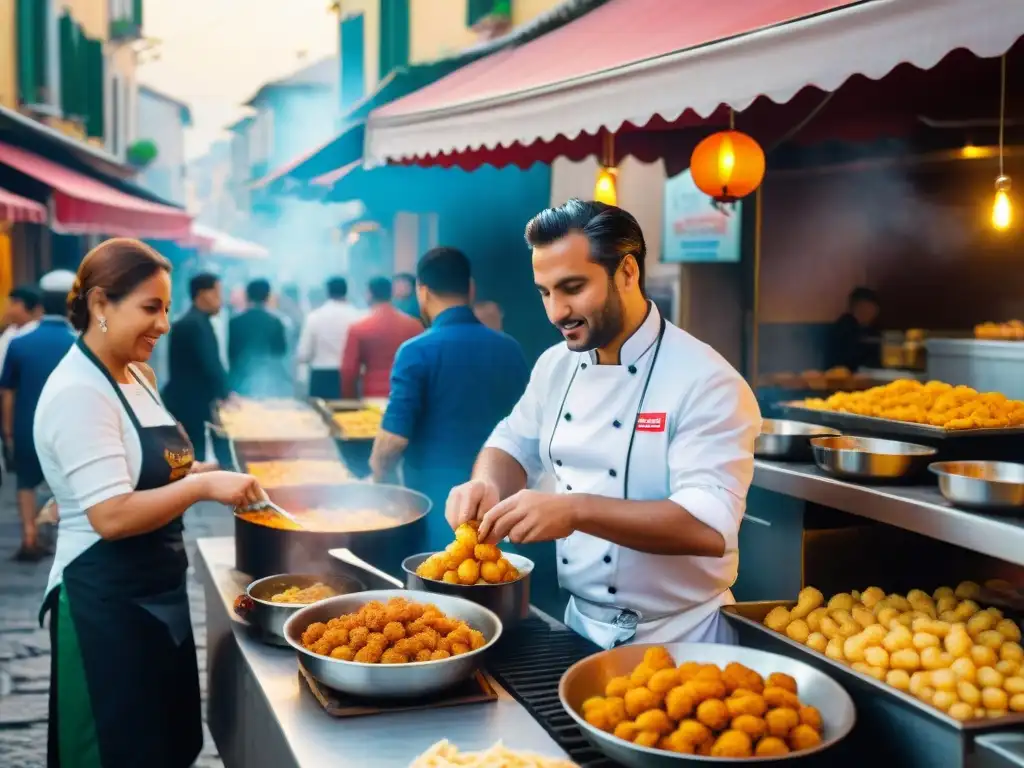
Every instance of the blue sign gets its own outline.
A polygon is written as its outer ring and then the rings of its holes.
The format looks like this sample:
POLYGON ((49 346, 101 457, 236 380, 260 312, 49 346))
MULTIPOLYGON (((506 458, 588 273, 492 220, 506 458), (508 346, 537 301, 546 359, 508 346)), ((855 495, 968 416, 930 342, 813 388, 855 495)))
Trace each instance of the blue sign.
POLYGON ((662 261, 670 263, 721 263, 738 262, 740 258, 740 215, 742 203, 737 203, 733 206, 716 206, 710 197, 699 190, 693 181, 689 170, 685 170, 679 174, 666 180, 664 194, 662 261))

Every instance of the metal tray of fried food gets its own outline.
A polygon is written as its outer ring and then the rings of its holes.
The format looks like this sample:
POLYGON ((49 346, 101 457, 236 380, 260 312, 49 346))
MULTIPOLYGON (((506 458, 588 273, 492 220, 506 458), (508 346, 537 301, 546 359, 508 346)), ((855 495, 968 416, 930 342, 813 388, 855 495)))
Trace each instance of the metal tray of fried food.
POLYGON ((976 439, 1024 435, 1024 427, 992 428, 952 430, 934 426, 870 416, 807 407, 800 401, 789 401, 776 404, 778 408, 792 418, 838 429, 845 432, 851 430, 880 435, 896 435, 943 440, 966 438, 976 439))
POLYGON ((964 722, 955 719, 941 710, 924 703, 913 696, 830 658, 769 628, 762 623, 772 609, 780 606, 790 610, 796 605, 796 601, 764 601, 741 603, 724 606, 720 609, 723 616, 735 627, 742 639, 747 638, 755 647, 800 659, 835 677, 844 687, 856 689, 877 696, 883 696, 896 701, 905 707, 957 731, 976 733, 1020 728, 1024 723, 1024 713, 1012 713, 1000 718, 971 720, 964 722))
MULTIPOLYGON (((249 435, 232 435, 223 422, 222 410, 231 406, 224 402, 217 402, 211 410, 211 415, 206 424, 217 437, 239 443, 285 442, 290 443, 298 443, 309 440, 321 440, 330 438, 330 430, 320 422, 312 419, 317 428, 309 431, 289 432, 285 429, 277 429, 270 423, 266 435, 255 436, 249 435)), ((265 400, 254 400, 253 402, 270 411, 309 413, 312 416, 320 415, 304 401, 284 398, 265 400)))
POLYGON ((309 403, 321 416, 334 439, 345 442, 372 442, 377 434, 367 436, 365 435, 353 436, 347 433, 334 419, 335 414, 342 413, 350 413, 362 411, 373 411, 377 409, 362 400, 354 399, 326 400, 317 398, 310 398, 309 403))

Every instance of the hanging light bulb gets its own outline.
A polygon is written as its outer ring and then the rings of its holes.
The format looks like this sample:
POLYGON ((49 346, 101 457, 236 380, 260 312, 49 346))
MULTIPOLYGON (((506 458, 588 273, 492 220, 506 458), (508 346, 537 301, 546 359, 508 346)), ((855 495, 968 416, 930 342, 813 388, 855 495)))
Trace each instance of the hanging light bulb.
POLYGON ((996 183, 996 190, 994 202, 992 210, 992 224, 995 229, 999 231, 1004 231, 1008 229, 1012 222, 1012 204, 1009 196, 1010 182, 1010 178, 1004 175, 997 178, 996 183))
POLYGON ((594 200, 609 205, 617 206, 617 169, 608 167, 602 167, 598 170, 594 192, 594 200))

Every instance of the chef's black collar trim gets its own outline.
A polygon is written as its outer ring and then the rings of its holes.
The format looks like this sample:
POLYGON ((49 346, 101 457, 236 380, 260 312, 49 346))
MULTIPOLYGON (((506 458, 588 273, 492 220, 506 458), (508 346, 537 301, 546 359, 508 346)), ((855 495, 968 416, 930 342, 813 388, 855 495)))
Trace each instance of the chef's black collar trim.
MULTIPOLYGON (((658 308, 652 301, 648 300, 648 310, 646 318, 633 334, 624 342, 620 350, 619 359, 619 365, 635 367, 638 362, 653 348, 657 341, 661 325, 661 318, 658 308)), ((596 350, 591 350, 587 355, 590 362, 597 366, 598 362, 596 350)))

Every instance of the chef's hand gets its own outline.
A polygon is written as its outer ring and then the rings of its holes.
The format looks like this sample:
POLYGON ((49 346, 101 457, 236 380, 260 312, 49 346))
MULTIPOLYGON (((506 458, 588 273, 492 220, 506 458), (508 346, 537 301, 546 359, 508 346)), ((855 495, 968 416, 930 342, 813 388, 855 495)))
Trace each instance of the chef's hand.
POLYGON ((448 523, 454 529, 464 523, 482 518, 484 514, 498 503, 500 496, 498 489, 494 484, 484 480, 476 479, 455 487, 450 491, 446 504, 445 514, 448 523))
POLYGON ((495 544, 507 536, 512 543, 529 543, 550 541, 569 536, 575 529, 575 514, 572 497, 568 494, 551 494, 528 490, 523 490, 498 503, 483 515, 478 531, 479 540, 495 544))
POLYGON ((204 499, 215 501, 233 507, 247 506, 264 500, 267 496, 254 476, 246 474, 218 470, 203 473, 192 476, 196 482, 202 483, 202 493, 204 499))

